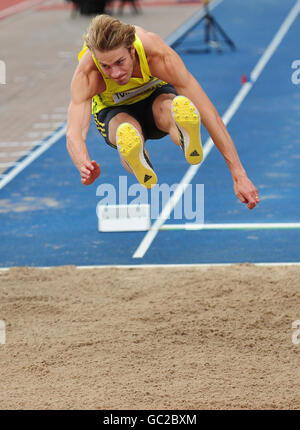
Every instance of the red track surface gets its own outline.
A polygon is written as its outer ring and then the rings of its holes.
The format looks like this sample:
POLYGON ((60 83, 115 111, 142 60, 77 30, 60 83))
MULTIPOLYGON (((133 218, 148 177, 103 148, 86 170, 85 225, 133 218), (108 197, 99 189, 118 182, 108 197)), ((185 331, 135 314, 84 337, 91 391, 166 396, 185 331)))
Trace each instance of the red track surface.
POLYGON ((1 0, 0 9, 0 19, 2 19, 35 6, 36 5, 38 5, 42 3, 47 0, 1 0))
POLYGON ((15 5, 24 1, 25 0, 1 0, 0 6, 0 10, 2 10, 15 5))

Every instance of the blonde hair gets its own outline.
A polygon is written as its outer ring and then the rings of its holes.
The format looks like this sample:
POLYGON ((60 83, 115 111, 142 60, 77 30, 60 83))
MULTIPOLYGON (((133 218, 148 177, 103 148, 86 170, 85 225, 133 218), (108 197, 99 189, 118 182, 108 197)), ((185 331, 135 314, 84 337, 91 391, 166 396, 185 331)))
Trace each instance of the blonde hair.
POLYGON ((93 53, 96 49, 100 51, 109 51, 123 46, 129 49, 132 45, 135 39, 135 27, 132 25, 123 23, 117 19, 105 14, 101 14, 93 18, 87 30, 87 32, 84 36, 84 40, 87 46, 93 53))

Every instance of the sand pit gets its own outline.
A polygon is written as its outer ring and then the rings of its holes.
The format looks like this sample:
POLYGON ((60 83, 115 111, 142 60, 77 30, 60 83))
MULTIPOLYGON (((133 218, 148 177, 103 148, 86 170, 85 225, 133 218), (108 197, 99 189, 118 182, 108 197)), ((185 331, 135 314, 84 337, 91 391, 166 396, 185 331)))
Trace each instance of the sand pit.
POLYGON ((74 267, 61 267, 50 269, 14 268, 0 274, 0 319, 6 322, 6 344, 0 346, 1 371, 0 409, 300 409, 300 344, 292 343, 292 322, 300 319, 300 266, 266 267, 245 264, 220 267, 145 268, 133 269, 110 268, 81 270, 74 267))

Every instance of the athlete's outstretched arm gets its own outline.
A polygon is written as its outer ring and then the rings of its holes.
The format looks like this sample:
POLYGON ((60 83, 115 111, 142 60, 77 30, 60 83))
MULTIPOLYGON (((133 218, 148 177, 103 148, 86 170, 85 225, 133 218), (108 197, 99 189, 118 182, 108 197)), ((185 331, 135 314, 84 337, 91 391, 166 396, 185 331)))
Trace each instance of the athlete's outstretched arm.
POLYGON ((249 179, 237 153, 235 146, 221 118, 216 109, 198 82, 187 69, 178 54, 163 41, 158 35, 151 34, 153 46, 156 46, 155 51, 151 57, 150 68, 152 75, 157 77, 173 85, 176 89, 178 93, 187 97, 195 104, 200 114, 202 122, 208 131, 213 141, 223 156, 229 168, 232 175, 234 188, 235 193, 239 200, 247 205, 249 209, 253 209, 259 201, 259 197, 257 189, 249 179))
POLYGON ((93 160, 91 162, 85 142, 90 125, 91 113, 91 102, 92 98, 90 95, 88 78, 85 73, 76 71, 73 78, 71 86, 71 100, 68 112, 67 137, 67 148, 71 158, 81 174, 81 182, 85 185, 91 184, 100 174, 100 165, 93 160))

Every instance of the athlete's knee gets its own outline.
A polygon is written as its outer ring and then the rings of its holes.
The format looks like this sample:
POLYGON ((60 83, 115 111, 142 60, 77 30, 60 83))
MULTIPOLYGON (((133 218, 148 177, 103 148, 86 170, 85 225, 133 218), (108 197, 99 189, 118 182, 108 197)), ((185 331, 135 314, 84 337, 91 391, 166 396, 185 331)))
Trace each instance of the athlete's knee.
POLYGON ((172 101, 175 96, 174 94, 161 94, 157 98, 153 104, 153 114, 155 122, 158 128, 168 133, 173 124, 173 120, 171 110, 172 101))
POLYGON ((170 110, 172 102, 172 101, 175 96, 174 94, 162 94, 158 96, 153 103, 153 111, 154 113, 163 114, 163 115, 167 113, 168 110, 170 110))

